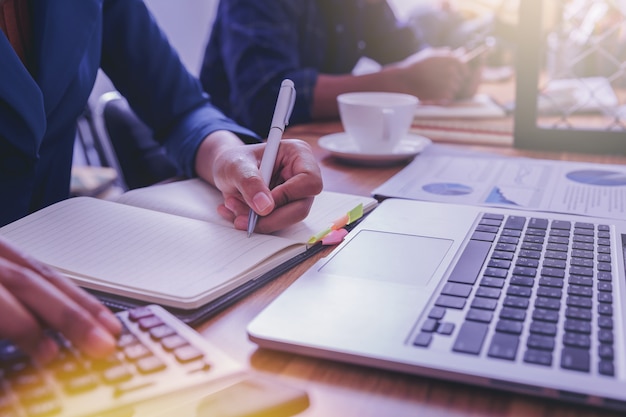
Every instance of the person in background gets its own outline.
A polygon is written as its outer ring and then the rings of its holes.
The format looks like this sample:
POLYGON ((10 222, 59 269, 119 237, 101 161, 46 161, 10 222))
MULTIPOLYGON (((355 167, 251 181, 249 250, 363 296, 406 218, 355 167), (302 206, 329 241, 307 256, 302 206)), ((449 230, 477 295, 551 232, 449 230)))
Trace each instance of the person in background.
MULTIPOLYGON (((264 147, 257 135, 229 119, 210 102, 197 79, 188 73, 141 0, 0 0, 0 193, 3 202, 0 206, 0 226, 68 197, 76 123, 86 105, 99 68, 103 70, 188 176, 198 176, 220 189, 225 199, 218 212, 238 229, 246 230, 248 212, 252 207, 260 216, 256 232, 271 232, 301 220, 308 213, 314 197, 322 188, 321 174, 310 148, 300 140, 285 140, 281 145, 274 175, 277 181, 271 191, 263 182, 258 167, 264 147)), ((94 298, 51 269, 24 253, 4 239, 0 239, 0 338, 9 338, 38 360, 45 362, 57 355, 58 347, 44 329, 51 328, 60 331, 78 348, 95 357, 103 357, 113 351, 120 324, 112 313, 94 298)))
POLYGON ((424 102, 444 103, 474 95, 480 79, 480 72, 476 66, 464 62, 458 50, 447 48, 432 48, 422 41, 411 25, 403 25, 396 18, 389 4, 384 0, 221 0, 206 49, 200 76, 204 89, 211 95, 213 102, 235 120, 262 135, 268 132, 274 100, 282 79, 289 78, 294 81, 298 96, 291 119, 291 125, 338 117, 336 98, 340 93, 360 90, 402 92, 414 95, 424 102), (381 71, 353 76, 355 65, 365 56, 382 65, 381 71))

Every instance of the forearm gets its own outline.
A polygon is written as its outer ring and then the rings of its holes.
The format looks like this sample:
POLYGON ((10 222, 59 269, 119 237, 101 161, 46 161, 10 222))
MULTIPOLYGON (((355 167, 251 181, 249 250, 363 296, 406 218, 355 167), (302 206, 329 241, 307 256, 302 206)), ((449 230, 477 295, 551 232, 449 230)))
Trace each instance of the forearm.
POLYGON ((336 76, 324 74, 319 75, 313 91, 313 103, 311 107, 312 118, 317 119, 337 117, 338 109, 336 98, 340 93, 355 91, 372 91, 399 92, 413 95, 425 102, 448 102, 464 95, 472 95, 478 81, 472 83, 469 79, 472 73, 467 65, 452 51, 445 49, 434 50, 428 49, 413 55, 400 62, 390 64, 385 66, 378 72, 357 76, 349 74, 336 76), (469 83, 468 91, 464 93, 463 88, 469 83))

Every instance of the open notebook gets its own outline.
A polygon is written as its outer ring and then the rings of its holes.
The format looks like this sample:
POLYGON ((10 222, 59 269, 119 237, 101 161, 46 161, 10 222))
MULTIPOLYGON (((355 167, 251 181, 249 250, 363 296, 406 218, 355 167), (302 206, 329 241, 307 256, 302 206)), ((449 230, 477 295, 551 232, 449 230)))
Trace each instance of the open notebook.
POLYGON ((253 234, 249 239, 246 232, 237 230, 217 214, 216 208, 222 201, 221 193, 201 180, 193 179, 139 189, 124 194, 115 202, 86 197, 68 199, 38 211, 0 229, 0 234, 31 255, 60 270, 82 287, 95 291, 113 304, 123 299, 159 304, 173 309, 182 315, 211 306, 212 302, 223 301, 242 288, 254 287, 284 270, 285 266, 302 259, 310 249, 307 241, 339 217, 362 203, 365 213, 375 206, 376 201, 372 198, 323 191, 315 200, 309 216, 303 221, 273 235, 253 234))

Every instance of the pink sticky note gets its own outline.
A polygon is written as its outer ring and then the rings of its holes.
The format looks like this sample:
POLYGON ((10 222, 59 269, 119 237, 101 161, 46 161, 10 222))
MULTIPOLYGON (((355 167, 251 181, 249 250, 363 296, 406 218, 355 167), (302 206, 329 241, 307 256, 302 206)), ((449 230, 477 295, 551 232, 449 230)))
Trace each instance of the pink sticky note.
POLYGON ((343 241, 343 240, 348 233, 349 232, 345 229, 341 228, 341 229, 334 230, 327 234, 322 240, 322 244, 325 245, 335 245, 343 241))

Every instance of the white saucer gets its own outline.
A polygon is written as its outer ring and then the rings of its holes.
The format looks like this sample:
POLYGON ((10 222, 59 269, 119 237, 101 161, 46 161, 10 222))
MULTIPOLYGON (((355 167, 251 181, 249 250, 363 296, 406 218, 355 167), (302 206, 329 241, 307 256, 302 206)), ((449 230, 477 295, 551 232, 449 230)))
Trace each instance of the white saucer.
POLYGON ((341 132, 323 136, 318 141, 318 145, 322 148, 330 152, 335 157, 348 162, 366 165, 385 165, 405 161, 414 157, 433 142, 426 137, 410 133, 389 153, 375 154, 368 154, 360 152, 357 147, 352 138, 348 136, 346 132, 341 132))

